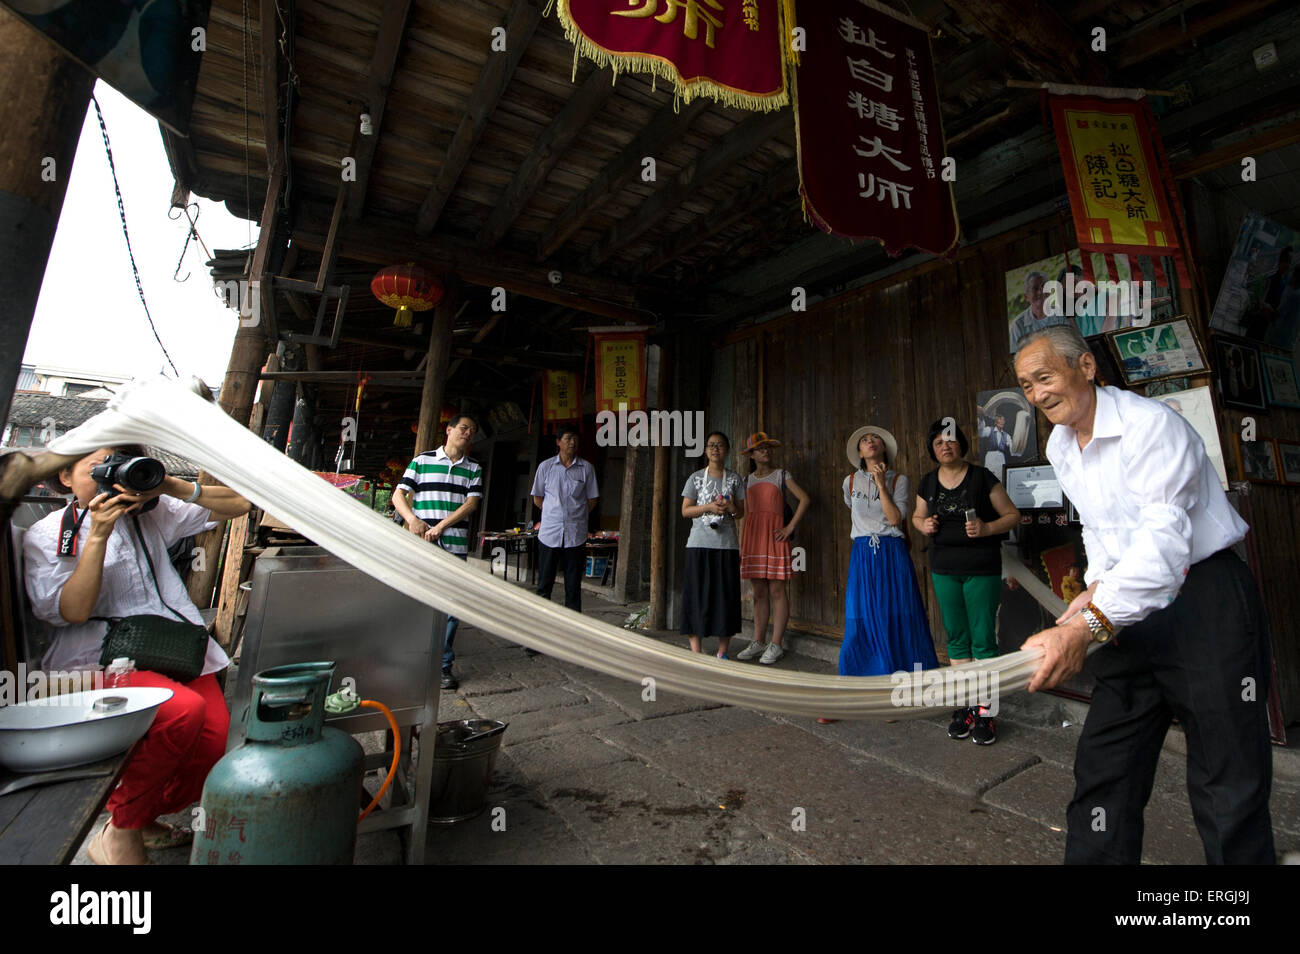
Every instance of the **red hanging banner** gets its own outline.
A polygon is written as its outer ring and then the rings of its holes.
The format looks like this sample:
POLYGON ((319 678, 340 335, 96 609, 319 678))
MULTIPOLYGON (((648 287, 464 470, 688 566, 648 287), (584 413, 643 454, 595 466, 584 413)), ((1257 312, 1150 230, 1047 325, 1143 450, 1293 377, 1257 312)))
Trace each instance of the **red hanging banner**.
POLYGON ((778 0, 557 0, 557 15, 577 53, 617 72, 649 72, 674 84, 683 103, 705 94, 727 106, 760 111, 776 110, 788 103, 783 65, 782 30, 778 0))
POLYGON ((818 227, 832 234, 853 239, 878 238, 892 257, 911 247, 941 255, 956 246, 959 230, 951 183, 942 179, 945 149, 928 32, 925 26, 867 0, 819 0, 798 6, 798 26, 806 31, 807 51, 795 73, 794 93, 801 188, 807 213, 818 227))
POLYGON ((596 411, 618 411, 622 406, 629 410, 646 410, 645 354, 646 338, 645 332, 594 333, 595 355, 596 411))
POLYGON ((1135 261, 1138 255, 1151 255, 1158 270, 1161 255, 1172 256, 1185 288, 1191 287, 1185 271, 1176 188, 1162 160, 1163 148, 1145 99, 1109 98, 1093 95, 1054 95, 1049 96, 1052 118, 1065 176, 1079 247, 1084 251, 1127 254, 1135 261))
POLYGON ((547 370, 543 375, 544 424, 556 424, 579 420, 581 416, 580 407, 581 395, 579 391, 577 375, 572 372, 547 370))

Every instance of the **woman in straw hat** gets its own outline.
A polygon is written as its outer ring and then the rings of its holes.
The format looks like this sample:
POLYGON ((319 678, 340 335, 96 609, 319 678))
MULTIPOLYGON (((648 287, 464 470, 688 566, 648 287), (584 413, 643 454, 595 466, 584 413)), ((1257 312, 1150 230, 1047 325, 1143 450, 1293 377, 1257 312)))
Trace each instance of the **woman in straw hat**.
POLYGON ((794 480, 787 471, 772 466, 773 451, 781 444, 762 431, 751 435, 741 454, 750 456, 752 469, 746 483, 746 514, 742 535, 740 577, 751 581, 754 604, 754 640, 736 657, 741 661, 758 657, 761 664, 775 664, 785 654, 782 642, 789 615, 789 606, 784 583, 791 575, 791 550, 789 541, 810 503, 810 497, 794 480), (798 508, 786 522, 784 491, 787 486, 798 502, 798 508), (765 642, 769 612, 772 620, 773 641, 765 642))
POLYGON ((839 659, 839 674, 856 676, 883 675, 900 670, 911 671, 916 663, 927 669, 939 666, 903 530, 911 498, 908 478, 889 467, 897 455, 897 441, 889 431, 870 425, 856 429, 846 443, 846 456, 855 470, 843 482, 844 503, 851 509, 853 542, 846 593, 845 632, 839 659))
POLYGON ((717 657, 726 660, 731 637, 741 630, 739 548, 736 521, 745 515, 745 482, 738 474, 725 468, 730 442, 725 434, 714 430, 706 439, 705 448, 708 466, 689 475, 682 491, 682 516, 693 520, 687 543, 682 598, 681 634, 688 636, 692 652, 702 652, 702 638, 717 637, 717 657))

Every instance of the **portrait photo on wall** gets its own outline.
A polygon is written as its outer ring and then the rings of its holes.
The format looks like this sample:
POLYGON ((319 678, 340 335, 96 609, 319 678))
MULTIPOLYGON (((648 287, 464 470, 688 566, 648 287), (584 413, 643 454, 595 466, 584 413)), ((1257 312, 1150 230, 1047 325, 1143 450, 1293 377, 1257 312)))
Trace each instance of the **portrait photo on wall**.
POLYGON ((1289 484, 1300 484, 1300 443, 1279 440, 1275 442, 1278 448, 1283 478, 1289 484))
MULTIPOLYGON (((1080 250, 1074 249, 1005 272, 1005 287, 1010 352, 1016 354, 1024 337, 1036 330, 1073 321, 1082 335, 1088 337, 1133 326, 1137 300, 1082 293, 1083 270, 1080 250), (1051 296, 1049 282, 1060 283, 1059 295, 1051 296)), ((1149 266, 1140 262, 1137 271, 1127 254, 1111 255, 1114 267, 1109 266, 1105 254, 1093 252, 1090 259, 1094 277, 1093 292, 1099 290, 1099 282, 1127 283, 1143 280, 1149 266)), ((1150 289, 1151 320, 1163 320, 1174 314, 1175 299, 1171 288, 1153 285, 1150 289)))
POLYGON ((1278 450, 1274 440, 1269 438, 1258 438, 1254 440, 1242 440, 1240 434, 1235 434, 1234 438, 1236 445, 1239 464, 1243 478, 1251 482, 1266 483, 1281 483, 1282 479, 1278 450))
POLYGON ((1163 393, 1153 399, 1165 404, 1188 421, 1200 437, 1205 447, 1207 456, 1216 473, 1223 488, 1228 490, 1228 482, 1225 465, 1210 388, 1206 385, 1182 391, 1163 393))
POLYGON ((1169 322, 1122 330, 1106 335, 1119 363, 1119 369, 1128 385, 1138 385, 1165 378, 1204 373, 1208 370, 1205 354, 1187 318, 1182 315, 1169 322))
POLYGON ((1293 408, 1300 408, 1300 382, 1297 378, 1297 371, 1294 359, 1280 355, 1265 353, 1261 355, 1263 375, 1266 384, 1268 403, 1274 406, 1293 408))
POLYGON ((978 461, 1002 481, 1004 468, 1009 465, 1038 460, 1037 424, 1033 408, 1019 389, 1002 389, 978 392, 976 396, 976 418, 978 438, 978 461))
POLYGON ((1249 212, 1244 216, 1210 320, 1212 330, 1264 342, 1292 353, 1300 336, 1300 232, 1265 218, 1257 213, 1249 212))
POLYGON ((1261 367, 1259 349, 1245 340, 1216 335, 1214 339, 1214 361, 1220 397, 1224 404, 1236 408, 1252 410, 1266 410, 1265 388, 1261 367))

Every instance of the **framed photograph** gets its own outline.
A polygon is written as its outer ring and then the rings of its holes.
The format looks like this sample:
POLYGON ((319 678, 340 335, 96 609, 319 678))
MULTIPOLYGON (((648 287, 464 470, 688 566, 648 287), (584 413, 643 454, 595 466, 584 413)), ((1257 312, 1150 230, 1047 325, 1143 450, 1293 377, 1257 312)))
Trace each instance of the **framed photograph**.
POLYGON ((1041 464, 1029 466, 1011 467, 1006 468, 1004 483, 1008 496, 1019 510, 1060 509, 1065 506, 1065 499, 1051 464, 1041 464))
POLYGON ((1011 388, 978 392, 976 396, 976 418, 978 442, 978 461, 1002 481, 1005 466, 1027 463, 1038 459, 1037 422, 1034 410, 1020 389, 1011 388))
POLYGON ((1205 447, 1206 454, 1218 477, 1222 487, 1227 491, 1228 483, 1224 459, 1210 387, 1204 386, 1181 391, 1164 393, 1154 399, 1165 404, 1189 422, 1200 437, 1205 447))
POLYGON ((1204 373, 1209 370, 1205 354, 1186 316, 1180 316, 1168 322, 1116 331, 1106 334, 1118 363, 1119 370, 1128 385, 1144 384, 1166 378, 1204 373))
POLYGON ((1261 355, 1263 375, 1266 385, 1268 402, 1276 406, 1292 408, 1300 408, 1300 381, 1297 377, 1297 370, 1293 358, 1265 353, 1261 355))
POLYGON ((1243 441, 1239 434, 1234 434, 1241 471, 1244 478, 1250 482, 1279 484, 1284 482, 1280 465, 1278 448, 1274 440, 1267 438, 1258 438, 1252 441, 1243 441))
POLYGON ((1282 475, 1287 484, 1300 484, 1300 443, 1278 440, 1276 442, 1279 453, 1282 475))
POLYGON ((1300 334, 1300 232, 1251 211, 1244 215, 1233 252, 1228 264, 1210 321, 1212 330, 1264 342, 1290 352, 1295 350, 1300 334))
POLYGON ((1220 396, 1225 405, 1236 408, 1251 410, 1266 410, 1266 398, 1259 349, 1245 340, 1215 335, 1214 344, 1215 360, 1220 396))

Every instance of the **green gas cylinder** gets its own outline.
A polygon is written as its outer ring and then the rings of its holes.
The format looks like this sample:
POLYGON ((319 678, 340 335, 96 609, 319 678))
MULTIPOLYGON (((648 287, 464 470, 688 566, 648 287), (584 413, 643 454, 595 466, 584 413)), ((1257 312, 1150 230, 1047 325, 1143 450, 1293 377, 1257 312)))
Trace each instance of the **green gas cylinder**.
POLYGON ((323 725, 326 699, 334 665, 331 661, 275 667, 253 675, 251 701, 242 716, 246 735, 244 744, 225 755, 211 770, 204 785, 190 861, 192 865, 266 864, 351 864, 353 857, 362 788, 364 754, 359 744, 346 732, 323 725))

